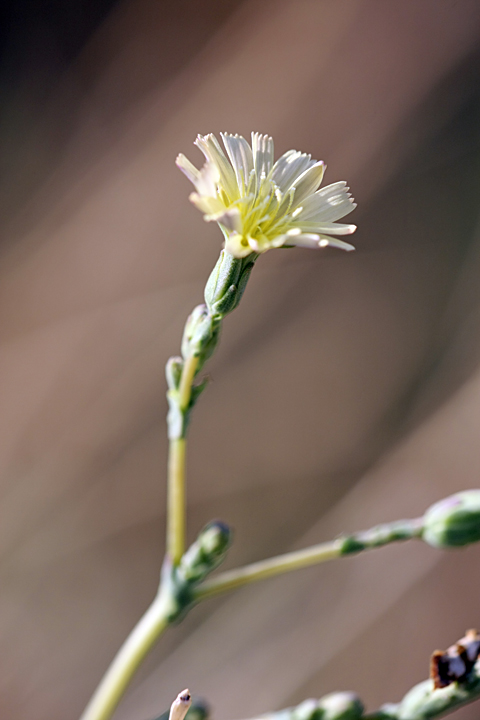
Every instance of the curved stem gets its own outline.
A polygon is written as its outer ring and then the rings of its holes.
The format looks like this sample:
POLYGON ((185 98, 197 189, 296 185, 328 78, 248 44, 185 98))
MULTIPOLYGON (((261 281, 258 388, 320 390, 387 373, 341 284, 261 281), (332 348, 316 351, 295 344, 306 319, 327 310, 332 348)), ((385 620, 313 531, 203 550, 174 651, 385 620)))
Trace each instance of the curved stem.
MULTIPOLYGON (((174 565, 178 564, 185 550, 186 524, 185 460, 186 452, 186 443, 185 432, 182 437, 171 438, 169 446, 167 493, 168 497, 167 504, 167 528, 166 553, 171 559, 174 565)), ((179 391, 179 404, 182 414, 187 412, 190 402, 193 382, 198 365, 199 360, 197 356, 191 356, 185 361, 181 377, 179 391)))
POLYGON ((109 720, 140 664, 168 625, 167 614, 167 600, 160 592, 127 638, 115 657, 97 689, 79 720, 109 720))

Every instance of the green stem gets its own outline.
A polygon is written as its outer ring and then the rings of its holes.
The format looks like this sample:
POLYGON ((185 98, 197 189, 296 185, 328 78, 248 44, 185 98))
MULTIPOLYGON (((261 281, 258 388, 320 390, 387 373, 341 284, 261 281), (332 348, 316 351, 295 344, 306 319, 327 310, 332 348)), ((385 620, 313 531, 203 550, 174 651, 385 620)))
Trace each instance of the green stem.
POLYGON ((195 594, 195 600, 199 601, 254 582, 295 570, 328 561, 340 557, 379 547, 394 542, 407 540, 420 537, 422 528, 422 518, 410 520, 403 520, 376 526, 368 530, 341 537, 335 540, 288 553, 225 572, 201 584, 195 594))
POLYGON ((167 529, 166 552, 172 560, 174 566, 178 564, 183 554, 185 547, 186 523, 186 505, 185 472, 186 438, 176 438, 169 441, 168 471, 167 510, 167 529))
POLYGON ((166 596, 159 592, 154 601, 129 635, 115 657, 97 689, 79 720, 109 720, 135 673, 145 657, 168 625, 168 616, 169 602, 166 596))
POLYGON ((205 581, 198 589, 195 594, 195 599, 199 601, 243 586, 261 580, 304 567, 328 561, 338 557, 342 554, 343 539, 338 539, 333 541, 321 544, 305 549, 288 553, 261 561, 222 573, 213 579, 205 581))
POLYGON ((187 410, 190 402, 193 382, 197 369, 199 361, 199 357, 195 355, 186 358, 184 365, 180 382, 179 393, 179 399, 180 409, 184 412, 187 410))
MULTIPOLYGON (((171 559, 174 565, 178 564, 185 550, 186 528, 186 492, 185 473, 186 437, 171 438, 169 446, 167 490, 167 528, 166 553, 171 559)), ((193 382, 198 365, 198 356, 191 356, 185 361, 181 377, 179 391, 179 405, 181 413, 186 413, 190 403, 193 382)))

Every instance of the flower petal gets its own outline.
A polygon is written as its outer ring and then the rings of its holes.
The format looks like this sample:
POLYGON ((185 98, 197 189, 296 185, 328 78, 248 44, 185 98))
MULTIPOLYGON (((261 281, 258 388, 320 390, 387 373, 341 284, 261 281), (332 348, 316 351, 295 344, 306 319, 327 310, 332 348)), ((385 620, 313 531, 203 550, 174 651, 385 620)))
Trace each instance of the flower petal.
POLYGON ((352 224, 332 223, 323 222, 319 223, 311 222, 304 222, 306 223, 299 222, 298 227, 305 232, 314 232, 322 234, 347 235, 354 233, 356 230, 356 225, 352 224))
POLYGON ((322 236, 318 244, 320 248, 321 247, 334 247, 349 252, 355 250, 355 247, 349 243, 347 243, 336 238, 332 238, 327 236, 322 236))
POLYGON ((177 157, 175 163, 178 167, 194 185, 198 180, 200 176, 200 172, 186 157, 182 152, 177 157))
POLYGON ((322 180, 325 169, 325 165, 322 160, 312 165, 305 171, 294 181, 293 186, 295 187, 294 204, 296 206, 300 204, 304 198, 306 198, 317 190, 322 180))
POLYGON ((257 178, 258 181, 269 174, 273 166, 274 152, 274 146, 273 139, 267 135, 262 135, 258 133, 252 133, 252 150, 254 166, 257 178))
POLYGON ((250 177, 250 174, 254 167, 252 151, 248 143, 242 136, 225 133, 220 133, 229 158, 235 172, 237 183, 240 190, 244 193, 250 177))
POLYGON ((230 202, 234 201, 240 197, 239 189, 237 185, 235 174, 233 169, 222 150, 216 138, 213 134, 204 136, 198 135, 195 143, 203 153, 208 161, 212 163, 217 167, 219 174, 219 184, 225 192, 230 202))
POLYGON ((176 161, 177 166, 195 186, 196 189, 199 194, 212 197, 216 197, 216 186, 220 177, 218 169, 212 162, 207 161, 200 171, 182 154, 178 154, 176 161))
POLYGON ((241 233, 242 229, 242 223, 241 214, 238 208, 234 207, 233 208, 223 209, 223 211, 218 213, 214 216, 210 216, 209 220, 214 220, 224 226, 228 231, 232 232, 241 233))
POLYGON ((280 157, 272 168, 271 178, 279 188, 282 193, 286 193, 294 183, 295 179, 316 162, 311 160, 311 156, 294 150, 290 150, 280 157))
POLYGON ((198 193, 190 193, 189 199, 193 204, 211 220, 215 215, 225 212, 225 207, 219 199, 213 197, 202 195, 198 193))
POLYGON ((298 247, 302 247, 314 249, 318 249, 321 236, 317 234, 313 233, 301 233, 293 236, 287 233, 287 239, 285 242, 286 245, 294 245, 298 247))
POLYGON ((302 212, 295 218, 298 223, 307 221, 310 222, 329 222, 334 221, 343 217, 352 211, 357 206, 351 199, 345 182, 342 181, 325 187, 319 190, 302 201, 302 212))

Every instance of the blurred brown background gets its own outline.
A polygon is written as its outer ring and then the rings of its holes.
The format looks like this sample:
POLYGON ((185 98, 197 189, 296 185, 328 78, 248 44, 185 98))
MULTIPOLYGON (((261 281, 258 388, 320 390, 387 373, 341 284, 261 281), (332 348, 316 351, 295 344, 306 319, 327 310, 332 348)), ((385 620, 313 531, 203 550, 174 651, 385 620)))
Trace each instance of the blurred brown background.
MULTIPOLYGON (((166 455, 163 363, 178 350, 185 315, 201 300, 203 285, 220 249, 221 233, 188 204, 189 185, 173 164, 179 150, 200 163, 200 154, 190 145, 198 132, 272 133, 277 156, 293 146, 328 162, 326 183, 347 179, 360 206, 350 218, 358 224, 356 253, 293 251, 266 254, 258 263, 240 309, 227 319, 219 351, 209 368, 212 381, 196 411, 190 434, 189 537, 214 516, 233 524, 237 537, 228 564, 235 565, 398 517, 419 515, 429 504, 453 491, 480 486, 479 118, 480 5, 477 0, 189 0, 11 1, 2 9, 0 88, 0 206, 2 210, 0 281, 0 466, 1 470, 0 711, 1 720, 76 720, 117 647, 153 597, 163 551, 166 455)), ((335 690, 356 689, 371 709, 400 697, 427 674, 429 653, 455 642, 467 627, 480 626, 480 548, 449 554, 411 543, 291 575, 200 606, 160 641, 114 718, 118 720, 147 720, 162 712, 183 686, 208 699, 218 720, 247 717, 335 690)), ((456 713, 463 720, 478 718, 478 705, 456 713)))

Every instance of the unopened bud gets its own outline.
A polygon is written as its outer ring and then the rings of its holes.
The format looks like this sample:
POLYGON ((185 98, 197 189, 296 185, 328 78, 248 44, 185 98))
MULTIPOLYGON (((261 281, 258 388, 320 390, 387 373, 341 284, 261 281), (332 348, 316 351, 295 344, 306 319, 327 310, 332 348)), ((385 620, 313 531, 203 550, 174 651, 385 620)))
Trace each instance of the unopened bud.
POLYGON ((457 493, 438 502, 431 506, 424 515, 422 537, 428 544, 438 548, 451 548, 464 546, 480 540, 480 490, 476 489, 457 493))
POLYGON ((319 704, 320 709, 323 710, 322 720, 359 720, 363 713, 364 707, 362 702, 356 693, 350 692, 338 692, 327 695, 320 699, 319 704))
POLYGON ((195 542, 191 545, 183 556, 178 567, 178 572, 186 581, 196 583, 202 580, 214 569, 222 562, 229 547, 231 542, 231 530, 226 524, 220 521, 213 521, 206 526, 200 533, 195 542))
POLYGON ((182 340, 182 355, 184 359, 194 356, 199 357, 198 369, 200 369, 208 358, 212 355, 217 343, 220 329, 220 320, 212 317, 205 305, 198 305, 191 313, 186 323, 182 340))
POLYGON ((231 530, 226 524, 221 521, 212 521, 203 529, 198 538, 198 540, 204 553, 210 557, 223 556, 230 544, 231 540, 231 530))

